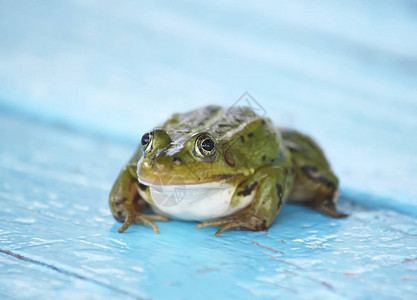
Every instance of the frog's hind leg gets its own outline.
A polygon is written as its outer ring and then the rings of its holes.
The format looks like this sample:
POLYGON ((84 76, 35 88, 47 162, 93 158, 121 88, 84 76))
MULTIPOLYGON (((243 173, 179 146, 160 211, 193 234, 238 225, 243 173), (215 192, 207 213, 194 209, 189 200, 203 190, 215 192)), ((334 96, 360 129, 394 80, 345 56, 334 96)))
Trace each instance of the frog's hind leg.
POLYGON ((316 209, 326 215, 335 218, 342 218, 348 215, 338 212, 336 208, 336 203, 339 197, 338 179, 331 169, 330 165, 320 147, 309 137, 296 131, 283 129, 281 132, 286 146, 290 150, 293 162, 295 177, 293 188, 289 198, 289 202, 303 204, 316 209))
POLYGON ((296 172, 296 176, 292 191, 289 197, 289 202, 292 203, 302 204, 315 209, 328 216, 335 218, 343 218, 349 215, 337 211, 336 204, 339 197, 338 181, 336 176, 329 170, 319 173, 318 168, 310 166, 306 167, 306 166, 299 168, 296 172))
POLYGON ((322 213, 333 218, 344 218, 348 216, 347 214, 338 211, 336 207, 336 202, 339 198, 340 192, 339 190, 336 190, 331 198, 328 196, 323 196, 312 199, 312 201, 308 202, 307 201, 307 205, 315 209, 316 209, 322 213))

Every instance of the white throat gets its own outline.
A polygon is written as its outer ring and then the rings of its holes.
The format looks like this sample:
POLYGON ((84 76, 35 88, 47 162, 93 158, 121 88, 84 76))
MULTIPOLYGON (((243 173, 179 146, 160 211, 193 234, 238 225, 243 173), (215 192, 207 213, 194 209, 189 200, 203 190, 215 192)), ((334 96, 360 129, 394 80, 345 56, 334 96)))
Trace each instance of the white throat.
POLYGON ((232 197, 235 191, 235 187, 227 184, 217 184, 213 183, 189 185, 155 185, 144 182, 139 179, 141 183, 150 187, 151 200, 144 198, 153 208, 156 212, 164 214, 177 219, 197 221, 203 221, 223 217, 232 214, 245 207, 253 200, 253 194, 240 199, 236 205, 232 207, 230 206, 232 197))

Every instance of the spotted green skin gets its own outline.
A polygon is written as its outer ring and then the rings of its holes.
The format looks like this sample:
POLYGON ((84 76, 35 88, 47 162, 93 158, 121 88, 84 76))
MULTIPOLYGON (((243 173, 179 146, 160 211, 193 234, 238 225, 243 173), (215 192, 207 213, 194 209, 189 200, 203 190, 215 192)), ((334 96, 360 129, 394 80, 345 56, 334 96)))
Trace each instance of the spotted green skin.
POLYGON ((257 116, 253 111, 245 107, 224 108, 216 106, 207 106, 182 114, 175 114, 162 125, 154 129, 152 149, 147 151, 141 144, 131 159, 121 171, 110 193, 109 204, 114 217, 125 224, 118 231, 123 232, 133 223, 143 223, 153 227, 156 233, 160 232, 153 221, 168 221, 167 217, 156 214, 145 214, 144 209, 152 202, 149 187, 138 182, 138 174, 144 182, 153 182, 157 180, 163 184, 182 185, 208 183, 228 184, 234 186, 235 190, 230 205, 237 205, 244 196, 253 195, 253 199, 248 206, 234 214, 220 219, 203 222, 196 227, 219 226, 216 236, 226 230, 233 229, 260 231, 268 229, 280 212, 283 205, 286 201, 301 203, 315 208, 327 215, 338 218, 347 215, 337 212, 335 204, 338 196, 338 180, 320 148, 311 138, 296 131, 288 129, 279 129, 272 124, 271 120, 257 116), (202 157, 196 154, 196 138, 202 133, 209 133, 217 142, 217 153, 212 157, 202 157))

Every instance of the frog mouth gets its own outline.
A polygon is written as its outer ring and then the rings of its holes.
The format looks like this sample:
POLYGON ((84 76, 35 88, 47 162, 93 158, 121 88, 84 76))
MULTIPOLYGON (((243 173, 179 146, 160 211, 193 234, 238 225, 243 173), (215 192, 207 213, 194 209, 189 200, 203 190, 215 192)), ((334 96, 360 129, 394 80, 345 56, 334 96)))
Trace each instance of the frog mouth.
POLYGON ((224 183, 211 182, 193 183, 178 183, 173 180, 166 181, 162 181, 161 178, 156 178, 154 182, 150 182, 139 177, 138 182, 149 187, 157 189, 161 189, 169 191, 175 190, 177 188, 184 188, 192 190, 205 189, 229 189, 232 185, 224 183))
POLYGON ((171 174, 167 173, 162 175, 155 173, 140 172, 139 168, 137 173, 139 182, 145 185, 150 186, 159 186, 157 185, 169 186, 173 185, 178 186, 186 186, 191 188, 195 187, 196 188, 203 185, 207 185, 207 187, 212 187, 208 185, 212 185, 214 187, 220 187, 224 185, 232 184, 241 178, 243 175, 238 173, 234 174, 213 174, 209 176, 205 176, 201 177, 197 176, 186 176, 190 174, 181 175, 175 174, 171 174))

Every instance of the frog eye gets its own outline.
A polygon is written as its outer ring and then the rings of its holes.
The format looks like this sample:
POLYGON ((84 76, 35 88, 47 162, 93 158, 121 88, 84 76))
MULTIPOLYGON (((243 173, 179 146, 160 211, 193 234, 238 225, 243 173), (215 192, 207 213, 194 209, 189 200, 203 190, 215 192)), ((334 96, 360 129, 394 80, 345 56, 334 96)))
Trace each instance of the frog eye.
POLYGON ((195 152, 199 155, 203 157, 209 157, 213 156, 216 152, 217 150, 217 146, 215 141, 214 138, 207 134, 202 134, 196 139, 195 148, 195 152))
POLYGON ((145 151, 150 151, 152 148, 152 143, 154 134, 153 131, 152 131, 145 133, 142 137, 141 142, 142 146, 145 151))

